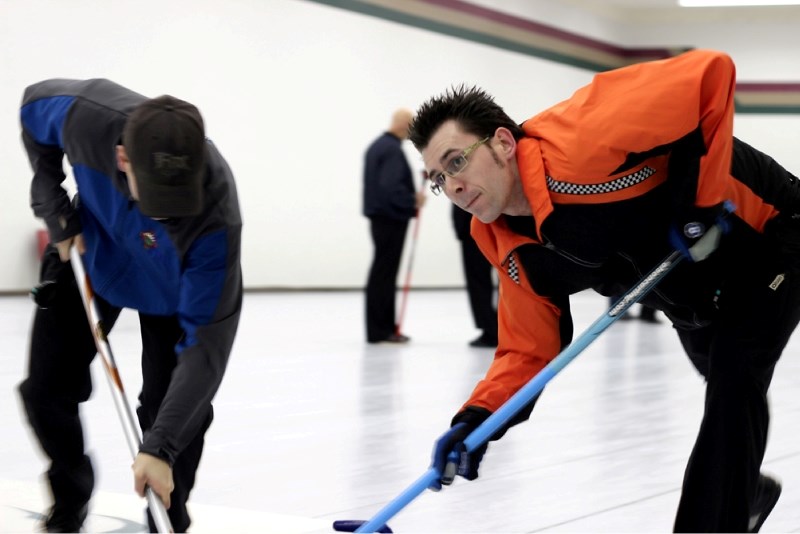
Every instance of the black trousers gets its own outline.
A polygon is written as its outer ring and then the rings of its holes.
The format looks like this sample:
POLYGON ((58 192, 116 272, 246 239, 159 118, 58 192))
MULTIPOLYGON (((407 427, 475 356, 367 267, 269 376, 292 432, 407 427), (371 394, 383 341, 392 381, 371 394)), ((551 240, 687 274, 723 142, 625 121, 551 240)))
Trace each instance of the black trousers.
POLYGON ((392 219, 383 217, 370 217, 370 228, 373 244, 374 254, 368 277, 366 288, 366 309, 365 313, 367 341, 374 342, 383 341, 395 332, 396 322, 395 318, 396 306, 397 278, 409 221, 392 219))
MULTIPOLYGON (((42 448, 51 462, 47 473, 54 501, 53 508, 65 514, 78 510, 88 502, 93 491, 94 477, 91 462, 85 451, 84 437, 78 405, 87 400, 93 390, 89 366, 97 352, 70 264, 61 264, 56 250, 49 246, 44 256, 42 268, 42 281, 48 281, 48 296, 36 311, 31 334, 28 375, 19 388, 29 422, 42 448)), ((175 345, 183 334, 176 317, 139 314, 142 339, 142 370, 143 384, 139 399, 138 418, 143 431, 151 427, 166 392, 172 371, 176 365, 175 345)), ((210 409, 205 425, 188 446, 179 454, 173 467, 174 488, 169 515, 175 532, 185 532, 191 523, 185 504, 193 485, 204 442, 204 435, 214 415, 210 409)), ((110 331, 121 312, 96 295, 96 302, 106 330, 110 331)), ((155 526, 150 517, 150 529, 155 532, 155 526)))
POLYGON ((497 312, 494 302, 494 283, 492 277, 493 267, 482 253, 473 239, 468 236, 460 241, 463 269, 466 283, 470 306, 476 328, 482 329, 485 337, 495 340, 497 339, 497 312))
POLYGON ((800 270, 797 266, 751 251, 752 256, 734 261, 734 273, 721 287, 719 299, 719 317, 708 326, 699 330, 679 331, 679 337, 691 361, 706 380, 705 408, 699 432, 686 469, 675 525, 675 532, 746 532, 766 445, 770 417, 767 393, 776 363, 800 319, 800 270))

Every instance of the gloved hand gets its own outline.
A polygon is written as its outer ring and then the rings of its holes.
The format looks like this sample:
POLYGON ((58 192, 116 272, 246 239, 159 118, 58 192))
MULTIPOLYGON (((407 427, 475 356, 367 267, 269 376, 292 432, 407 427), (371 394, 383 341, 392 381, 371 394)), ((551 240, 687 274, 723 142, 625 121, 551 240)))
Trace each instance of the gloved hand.
POLYGON ((69 284, 75 285, 74 277, 68 264, 61 261, 58 251, 55 246, 48 244, 44 251, 41 262, 40 276, 38 285, 31 289, 30 295, 34 301, 40 308, 45 309, 55 306, 64 292, 63 288, 69 284))
POLYGON ((478 469, 481 461, 488 447, 488 443, 485 443, 470 453, 467 452, 463 442, 469 434, 491 415, 490 411, 480 408, 469 407, 454 418, 452 427, 436 440, 433 450, 431 466, 440 473, 440 479, 432 483, 428 488, 434 491, 439 491, 443 485, 451 485, 456 475, 462 476, 468 480, 475 480, 478 476, 478 469))
POLYGON ((688 259, 693 262, 703 261, 718 247, 721 236, 730 230, 730 222, 726 219, 735 209, 734 205, 728 200, 721 204, 707 208, 696 208, 685 209, 675 218, 678 222, 670 227, 669 238, 671 245, 688 259))

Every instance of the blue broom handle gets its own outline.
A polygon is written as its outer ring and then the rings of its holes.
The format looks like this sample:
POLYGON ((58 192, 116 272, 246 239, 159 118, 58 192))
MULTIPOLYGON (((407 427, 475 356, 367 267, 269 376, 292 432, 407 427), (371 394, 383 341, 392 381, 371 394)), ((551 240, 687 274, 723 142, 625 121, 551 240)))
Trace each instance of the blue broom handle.
MULTIPOLYGON (((464 441, 466 451, 472 452, 485 443, 501 428, 539 394, 548 382, 595 340, 612 324, 616 321, 634 304, 646 295, 665 276, 679 263, 683 255, 675 250, 629 291, 603 315, 590 325, 586 330, 470 434, 464 441)), ((396 498, 385 506, 370 520, 359 527, 355 532, 360 533, 372 533, 386 524, 389 520, 418 496, 442 475, 435 468, 431 467, 396 498)), ((459 460, 455 452, 450 454, 449 460, 457 463, 459 460)))
POLYGON ((596 320, 576 339, 510 398, 463 441, 467 452, 472 452, 484 444, 501 428, 536 397, 543 389, 546 384, 604 332, 609 326, 615 322, 634 304, 647 294, 683 257, 680 252, 676 251, 671 254, 630 290, 603 315, 596 320))

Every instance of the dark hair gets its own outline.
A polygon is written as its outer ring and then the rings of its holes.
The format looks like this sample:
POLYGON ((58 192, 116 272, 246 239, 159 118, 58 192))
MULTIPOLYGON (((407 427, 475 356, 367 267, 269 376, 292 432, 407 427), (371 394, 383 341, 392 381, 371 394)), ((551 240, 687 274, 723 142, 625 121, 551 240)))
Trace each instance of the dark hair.
POLYGON ((463 84, 449 88, 444 94, 431 98, 420 106, 409 128, 409 138, 419 152, 428 145, 430 139, 443 123, 449 120, 455 120, 465 132, 474 134, 480 138, 493 135, 497 128, 502 127, 509 129, 517 140, 525 136, 521 127, 511 119, 489 94, 475 86, 467 87, 463 84))

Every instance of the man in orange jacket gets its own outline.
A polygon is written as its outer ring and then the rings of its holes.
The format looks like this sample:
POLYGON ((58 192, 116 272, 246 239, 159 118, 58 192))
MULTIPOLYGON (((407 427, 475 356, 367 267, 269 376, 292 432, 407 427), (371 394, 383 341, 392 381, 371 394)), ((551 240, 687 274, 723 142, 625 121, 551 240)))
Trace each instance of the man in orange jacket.
MULTIPOLYGON (((462 455, 458 466, 446 465, 450 451, 463 451, 464 438, 535 375, 571 341, 573 331, 568 295, 591 287, 605 296, 623 293, 677 246, 690 259, 678 265, 643 302, 663 311, 672 322, 688 355, 707 383, 705 412, 686 472, 675 524, 676 532, 757 532, 779 497, 780 484, 759 472, 767 441, 769 414, 766 394, 775 365, 800 318, 800 202, 800 183, 771 158, 733 137, 735 66, 727 54, 698 49, 669 59, 639 64, 599 74, 570 98, 518 125, 483 90, 459 86, 421 105, 412 124, 409 137, 423 157, 434 194, 443 191, 451 201, 473 215, 471 232, 483 253, 500 273, 499 342, 493 363, 434 448, 433 464, 443 475, 436 485, 452 483, 453 471, 472 481, 487 447, 462 455), (713 225, 726 230, 711 250, 697 250, 697 240, 713 225), (737 208, 731 215, 722 207, 731 203, 737 208)), ((532 405, 511 423, 528 418, 532 405)))

